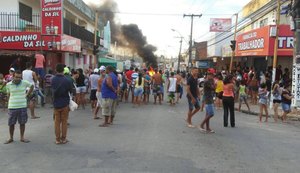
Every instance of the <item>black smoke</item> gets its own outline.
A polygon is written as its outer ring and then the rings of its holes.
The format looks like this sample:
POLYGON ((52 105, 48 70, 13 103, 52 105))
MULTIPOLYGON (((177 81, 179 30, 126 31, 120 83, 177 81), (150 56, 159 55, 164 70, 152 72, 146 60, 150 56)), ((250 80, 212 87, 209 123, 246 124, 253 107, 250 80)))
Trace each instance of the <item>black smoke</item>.
POLYGON ((96 8, 100 17, 106 26, 107 21, 110 21, 111 33, 112 39, 112 43, 117 42, 119 47, 120 46, 126 48, 128 48, 135 52, 141 57, 142 57, 144 62, 149 66, 157 67, 157 57, 153 53, 157 50, 155 46, 148 44, 146 37, 144 36, 142 32, 136 24, 122 25, 118 22, 115 15, 118 10, 118 6, 116 2, 112 0, 105 0, 102 4, 101 6, 96 8))
POLYGON ((147 43, 147 39, 146 38, 143 34, 142 32, 136 24, 130 24, 128 25, 122 25, 121 29, 122 33, 130 48, 137 52, 137 54, 141 57, 143 57, 144 62, 148 65, 155 66, 156 68, 157 64, 157 58, 154 54, 154 53, 157 49, 153 46, 147 43))

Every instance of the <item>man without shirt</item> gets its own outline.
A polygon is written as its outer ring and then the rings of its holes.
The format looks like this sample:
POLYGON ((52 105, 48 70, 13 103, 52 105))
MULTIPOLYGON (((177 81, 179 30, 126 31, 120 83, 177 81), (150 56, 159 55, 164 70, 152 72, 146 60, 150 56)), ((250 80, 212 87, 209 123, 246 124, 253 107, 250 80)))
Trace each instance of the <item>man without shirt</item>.
POLYGON ((157 69, 155 69, 155 73, 152 77, 153 85, 154 103, 155 105, 157 102, 157 95, 159 99, 159 104, 163 104, 161 103, 162 99, 161 86, 163 82, 163 81, 162 77, 160 73, 159 74, 157 69))

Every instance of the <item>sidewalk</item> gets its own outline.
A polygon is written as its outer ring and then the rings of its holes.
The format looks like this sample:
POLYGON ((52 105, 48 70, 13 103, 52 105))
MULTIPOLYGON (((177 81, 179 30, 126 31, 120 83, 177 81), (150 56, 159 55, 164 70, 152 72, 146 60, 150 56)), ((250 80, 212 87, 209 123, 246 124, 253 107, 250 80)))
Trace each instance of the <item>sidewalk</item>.
MULTIPOLYGON (((241 112, 252 115, 257 115, 255 116, 259 115, 260 111, 259 109, 259 105, 257 105, 249 104, 250 108, 250 112, 251 111, 249 114, 246 104, 242 104, 241 111, 241 112)), ((291 120, 296 121, 300 121, 300 112, 299 108, 298 110, 294 108, 292 108, 292 112, 288 114, 288 119, 291 120)), ((268 110, 269 116, 273 117, 274 115, 274 110, 269 108, 268 106, 268 110)), ((282 114, 282 110, 281 106, 279 106, 278 111, 279 116, 283 115, 282 114)), ((239 103, 237 101, 235 104, 235 109, 238 110, 239 103)))

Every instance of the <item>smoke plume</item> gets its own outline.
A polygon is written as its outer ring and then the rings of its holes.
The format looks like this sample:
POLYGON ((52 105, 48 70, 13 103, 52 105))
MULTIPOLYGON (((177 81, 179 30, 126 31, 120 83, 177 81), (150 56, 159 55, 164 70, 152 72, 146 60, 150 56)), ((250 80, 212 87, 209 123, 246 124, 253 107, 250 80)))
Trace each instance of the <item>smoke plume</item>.
POLYGON ((153 53, 157 50, 155 46, 148 44, 147 41, 146 37, 144 36, 142 32, 136 24, 122 25, 117 21, 115 14, 118 10, 118 6, 116 2, 112 0, 105 0, 100 7, 96 8, 105 25, 108 21, 110 21, 112 41, 112 43, 117 42, 119 46, 130 49, 138 54, 148 66, 150 65, 154 67, 157 67, 157 57, 153 53))
POLYGON ((153 66, 157 66, 157 60, 156 62, 157 57, 155 56, 153 52, 156 51, 156 47, 153 46, 147 43, 146 37, 144 36, 142 32, 136 24, 131 24, 127 25, 122 25, 121 29, 124 37, 129 44, 129 47, 136 51, 139 56, 143 57, 144 62, 149 65, 153 66))

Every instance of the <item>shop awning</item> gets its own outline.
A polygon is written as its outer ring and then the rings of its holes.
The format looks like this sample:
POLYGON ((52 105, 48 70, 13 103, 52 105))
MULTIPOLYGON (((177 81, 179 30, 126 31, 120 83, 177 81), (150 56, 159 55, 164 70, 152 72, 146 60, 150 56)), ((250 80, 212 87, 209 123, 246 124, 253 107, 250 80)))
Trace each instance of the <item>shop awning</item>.
POLYGON ((115 60, 107 58, 102 57, 98 58, 98 60, 99 66, 103 66, 102 65, 106 66, 110 65, 114 67, 117 67, 117 62, 115 60))

